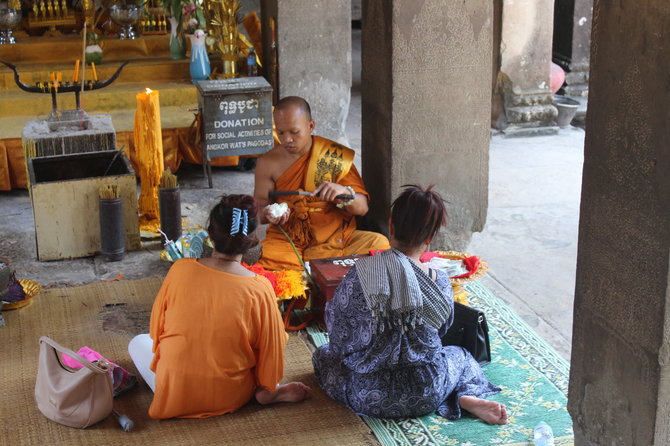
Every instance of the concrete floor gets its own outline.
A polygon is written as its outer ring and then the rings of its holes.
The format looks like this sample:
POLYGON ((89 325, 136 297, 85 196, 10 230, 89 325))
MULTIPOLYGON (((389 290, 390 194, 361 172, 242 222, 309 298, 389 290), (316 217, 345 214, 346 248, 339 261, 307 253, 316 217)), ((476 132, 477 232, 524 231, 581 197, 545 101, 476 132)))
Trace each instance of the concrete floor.
MULTIPOLYGON (((489 263, 490 271, 484 282, 502 298, 552 345, 560 354, 569 360, 575 274, 578 220, 583 154, 584 130, 569 127, 552 136, 507 139, 498 134, 491 138, 489 211, 486 227, 482 233, 474 235, 468 251, 481 257, 489 263)), ((9 259, 18 277, 35 279, 45 287, 71 286, 112 279, 121 273, 126 280, 164 275, 170 266, 159 258, 160 245, 156 242, 146 242, 142 250, 127 253, 123 261, 107 263, 101 256, 81 259, 47 262, 36 261, 32 211, 28 191, 0 192, 0 258, 9 259)), ((208 189, 200 166, 184 165, 178 174, 181 187, 182 213, 190 224, 205 226, 208 211, 221 193, 250 193, 253 189, 253 173, 236 171, 229 168, 214 168, 214 189, 208 189)), ((347 142, 359 152, 361 139, 360 64, 360 37, 354 29, 352 100, 347 125, 347 142)), ((360 155, 355 159, 360 168, 360 155)))
POLYGON ((490 148, 489 206, 487 221, 483 232, 474 234, 468 250, 488 261, 490 271, 484 282, 509 304, 516 312, 563 356, 569 360, 572 332, 572 312, 574 295, 584 136, 584 130, 574 127, 560 130, 557 135, 525 138, 505 138, 501 135, 492 136, 490 148))

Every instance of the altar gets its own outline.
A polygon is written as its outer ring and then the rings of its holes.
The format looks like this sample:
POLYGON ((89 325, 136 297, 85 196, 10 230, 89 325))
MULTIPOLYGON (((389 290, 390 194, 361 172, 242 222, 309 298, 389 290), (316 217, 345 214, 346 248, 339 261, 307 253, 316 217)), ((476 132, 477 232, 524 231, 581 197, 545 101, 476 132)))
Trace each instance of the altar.
MULTIPOLYGON (((116 140, 119 150, 123 146, 134 164, 133 121, 136 103, 135 95, 149 88, 160 92, 162 135, 166 168, 176 171, 182 162, 201 164, 200 138, 201 132, 200 123, 195 120, 198 104, 196 89, 191 80, 188 58, 174 59, 171 53, 169 29, 162 13, 156 13, 155 24, 144 16, 137 24, 137 38, 120 39, 118 25, 100 44, 103 50, 102 62, 95 64, 95 73, 90 65, 86 65, 86 80, 95 75, 101 79, 109 78, 123 62, 130 61, 114 84, 102 90, 84 92, 81 96, 81 107, 90 114, 109 114, 117 133, 116 140)), ((84 40, 82 33, 84 12, 78 10, 76 24, 61 24, 52 29, 31 27, 29 19, 35 15, 35 11, 23 5, 23 23, 14 29, 15 44, 0 44, 0 60, 9 62, 17 67, 22 82, 32 86, 48 82, 51 73, 60 73, 63 84, 73 81, 77 60, 81 60, 84 40)), ((21 136, 23 126, 29 121, 43 119, 53 110, 49 94, 27 94, 18 88, 11 70, 0 63, 0 141, 0 191, 27 187, 26 166, 21 136)), ((213 166, 249 166, 248 160, 237 156, 213 158, 213 166)), ((77 109, 74 95, 59 95, 59 109, 77 109)), ((212 71, 217 74, 223 72, 221 57, 211 57, 212 71)), ((54 9, 55 0, 45 3, 54 9)), ((38 2, 38 18, 42 13, 38 2)))

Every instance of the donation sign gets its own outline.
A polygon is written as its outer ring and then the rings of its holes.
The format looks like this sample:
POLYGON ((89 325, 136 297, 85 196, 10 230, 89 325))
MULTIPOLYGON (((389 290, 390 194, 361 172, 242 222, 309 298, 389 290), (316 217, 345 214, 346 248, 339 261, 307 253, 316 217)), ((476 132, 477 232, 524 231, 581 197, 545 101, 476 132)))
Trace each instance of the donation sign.
POLYGON ((272 131, 272 89, 265 79, 259 76, 251 78, 226 79, 210 81, 202 81, 197 84, 198 91, 199 109, 202 114, 203 132, 202 146, 203 156, 209 159, 221 156, 252 155, 265 153, 274 146, 272 131))

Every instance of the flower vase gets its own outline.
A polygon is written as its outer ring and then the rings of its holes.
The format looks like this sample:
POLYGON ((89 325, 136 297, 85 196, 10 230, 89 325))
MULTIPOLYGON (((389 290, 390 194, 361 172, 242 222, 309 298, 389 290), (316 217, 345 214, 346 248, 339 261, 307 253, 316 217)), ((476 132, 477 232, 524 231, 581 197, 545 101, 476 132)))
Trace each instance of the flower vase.
POLYGON ((208 79, 211 73, 211 68, 209 59, 207 54, 205 42, 205 32, 202 30, 196 30, 194 34, 190 36, 191 40, 191 53, 190 72, 192 80, 194 84, 200 81, 208 79))
POLYGON ((170 34, 169 48, 171 55, 172 59, 178 60, 186 58, 187 45, 185 37, 183 34, 177 31, 178 24, 174 17, 171 16, 167 18, 170 22, 171 29, 170 34))
POLYGON ((90 66, 91 62, 92 62, 99 66, 101 64, 103 56, 103 51, 101 47, 97 44, 86 45, 85 52, 85 60, 90 66))

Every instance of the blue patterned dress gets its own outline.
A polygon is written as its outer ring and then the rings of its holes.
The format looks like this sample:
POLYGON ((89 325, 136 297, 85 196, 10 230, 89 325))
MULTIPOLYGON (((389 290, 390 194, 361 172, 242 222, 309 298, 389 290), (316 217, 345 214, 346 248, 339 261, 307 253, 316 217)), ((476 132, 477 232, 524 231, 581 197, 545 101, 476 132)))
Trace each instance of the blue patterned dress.
POLYGON ((399 328, 387 328, 379 332, 372 331, 372 313, 366 302, 355 265, 343 280, 332 299, 326 306, 326 321, 329 328, 329 343, 318 348, 313 356, 314 368, 320 387, 333 399, 347 406, 357 414, 380 418, 400 418, 421 416, 436 411, 442 416, 453 420, 461 417, 459 398, 463 395, 471 395, 483 398, 496 393, 501 390, 487 381, 479 365, 465 349, 453 346, 443 347, 440 338, 446 331, 453 321, 453 293, 449 279, 445 273, 438 271, 436 283, 443 292, 452 309, 450 318, 439 331, 425 324, 404 332, 399 328))

